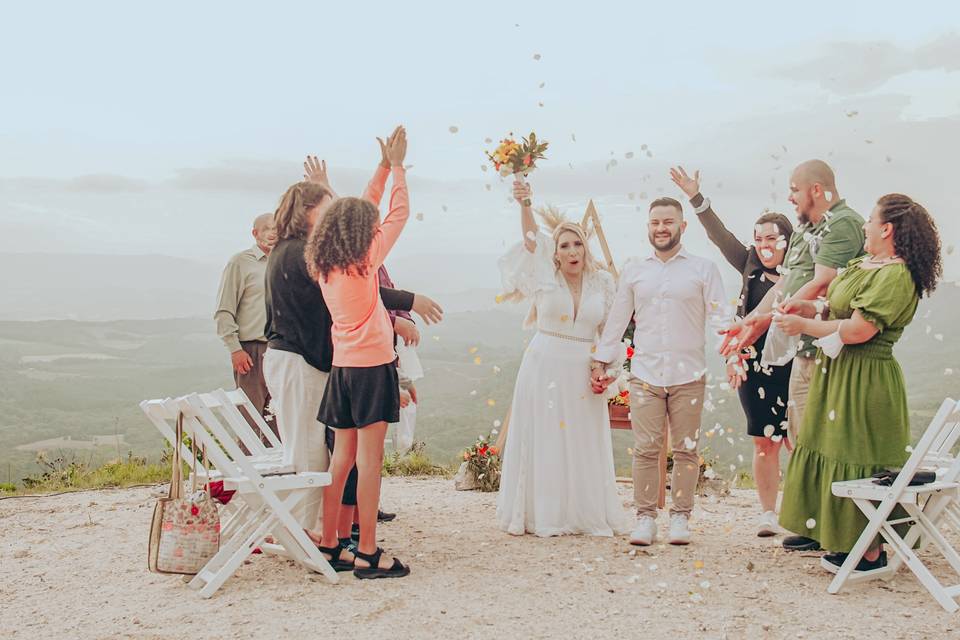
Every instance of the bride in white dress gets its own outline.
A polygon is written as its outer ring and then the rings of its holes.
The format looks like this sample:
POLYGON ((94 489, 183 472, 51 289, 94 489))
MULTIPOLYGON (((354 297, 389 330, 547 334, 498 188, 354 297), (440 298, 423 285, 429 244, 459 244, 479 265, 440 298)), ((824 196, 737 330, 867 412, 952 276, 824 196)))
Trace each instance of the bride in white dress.
POLYGON ((617 492, 606 398, 591 391, 588 378, 591 356, 616 290, 612 275, 599 269, 591 258, 585 232, 577 223, 564 222, 556 224, 552 237, 539 230, 530 206, 524 206, 531 194, 528 184, 514 182, 514 196, 521 205, 523 240, 498 261, 507 297, 533 300, 527 327, 535 323, 537 331, 526 350, 517 377, 503 459, 497 514, 500 528, 516 536, 527 532, 542 536, 581 534, 607 536, 629 532, 630 524, 617 492))

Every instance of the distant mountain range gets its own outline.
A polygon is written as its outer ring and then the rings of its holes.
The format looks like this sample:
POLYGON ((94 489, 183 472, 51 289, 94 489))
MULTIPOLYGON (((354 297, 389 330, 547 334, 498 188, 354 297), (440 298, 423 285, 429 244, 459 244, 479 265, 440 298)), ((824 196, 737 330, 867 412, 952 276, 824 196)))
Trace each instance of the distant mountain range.
MULTIPOLYGON (((222 265, 213 263, 159 255, 99 255, 77 254, 0 253, 0 316, 0 320, 31 320, 70 319, 88 321, 193 317, 212 317, 222 265)), ((403 257, 387 263, 399 287, 430 295, 449 312, 470 311, 494 308, 499 283, 495 256, 463 254, 433 254, 403 257)))

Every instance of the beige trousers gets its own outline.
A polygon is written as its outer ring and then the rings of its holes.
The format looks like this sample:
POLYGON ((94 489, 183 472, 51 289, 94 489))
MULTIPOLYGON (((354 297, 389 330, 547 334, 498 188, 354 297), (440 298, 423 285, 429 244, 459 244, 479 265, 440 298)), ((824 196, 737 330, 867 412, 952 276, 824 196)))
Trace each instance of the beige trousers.
POLYGON ((630 387, 632 429, 634 434, 633 467, 634 499, 638 516, 656 517, 660 483, 659 455, 663 445, 668 418, 673 456, 673 467, 671 483, 672 504, 671 514, 689 515, 692 511, 699 474, 698 441, 705 386, 703 379, 675 386, 658 387, 634 378, 630 387))
MULTIPOLYGON (((325 438, 325 427, 317 418, 325 390, 328 374, 309 365, 301 355, 277 349, 267 349, 263 359, 264 378, 272 399, 271 404, 275 414, 284 453, 283 461, 285 465, 292 465, 295 471, 327 471, 329 464, 329 455, 325 438)), ((310 489, 310 495, 304 498, 293 510, 293 515, 305 529, 319 528, 323 488, 310 489)))
POLYGON ((803 420, 805 407, 807 400, 810 382, 815 366, 815 359, 811 357, 802 357, 798 356, 793 359, 788 391, 787 417, 788 421, 788 439, 795 448, 803 420))

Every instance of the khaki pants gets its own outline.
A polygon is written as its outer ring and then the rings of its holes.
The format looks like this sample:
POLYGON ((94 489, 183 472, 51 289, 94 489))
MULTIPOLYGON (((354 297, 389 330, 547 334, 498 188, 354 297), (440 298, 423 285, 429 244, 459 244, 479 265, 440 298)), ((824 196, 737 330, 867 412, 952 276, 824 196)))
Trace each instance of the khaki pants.
POLYGON ((671 483, 672 504, 671 514, 690 515, 694 505, 694 497, 699 476, 699 456, 697 447, 705 386, 703 379, 675 386, 657 387, 633 378, 630 387, 632 429, 634 434, 633 469, 634 499, 638 516, 656 517, 660 483, 659 455, 662 450, 668 418, 673 456, 673 467, 671 483))
MULTIPOLYGON (((295 471, 328 471, 329 459, 325 435, 326 428, 317 418, 325 390, 328 374, 310 366, 300 354, 274 349, 267 349, 264 359, 264 376, 273 399, 272 404, 277 420, 284 454, 283 465, 292 465, 295 471)), ((322 503, 322 488, 310 489, 310 494, 293 510, 293 514, 304 528, 311 529, 319 526, 322 503)))
POLYGON ((805 407, 807 400, 810 382, 815 366, 815 358, 796 356, 793 360, 788 392, 787 416, 788 422, 788 439, 795 448, 803 420, 805 407))
MULTIPOLYGON (((270 427, 274 434, 279 437, 278 428, 273 417, 266 412, 266 408, 270 401, 270 394, 264 379, 263 370, 263 358, 267 348, 267 343, 262 341, 244 341, 240 343, 241 347, 250 357, 253 363, 252 367, 248 373, 242 375, 234 370, 234 376, 237 387, 243 391, 270 427)), ((252 418, 246 415, 246 411, 241 407, 241 412, 246 418, 254 432, 261 436, 261 440, 266 443, 267 439, 260 433, 256 423, 252 418)))

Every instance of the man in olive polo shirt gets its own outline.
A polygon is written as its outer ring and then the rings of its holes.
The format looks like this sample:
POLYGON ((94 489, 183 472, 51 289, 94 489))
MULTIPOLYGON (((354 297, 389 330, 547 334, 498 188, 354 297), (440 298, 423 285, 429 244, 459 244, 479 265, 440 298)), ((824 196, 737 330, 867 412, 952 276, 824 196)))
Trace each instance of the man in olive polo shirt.
MULTIPOLYGON (((824 161, 811 160, 798 165, 791 175, 789 200, 795 207, 800 225, 793 233, 784 258, 783 275, 755 309, 742 321, 729 328, 721 350, 724 356, 729 356, 749 346, 770 327, 774 301, 813 300, 826 295, 827 288, 837 274, 851 260, 863 254, 864 241, 863 218, 840 198, 833 171, 824 161)), ((802 423, 810 380, 815 364, 814 357, 816 350, 811 336, 801 336, 791 373, 787 412, 789 439, 795 444, 802 423)), ((799 536, 788 536, 783 545, 789 550, 809 550, 820 548, 816 541, 799 536)))
MULTIPOLYGON (((269 393, 263 378, 262 361, 268 344, 265 335, 266 315, 265 292, 265 275, 268 256, 277 239, 273 213, 259 215, 254 221, 252 232, 255 244, 251 247, 232 256, 224 269, 219 288, 217 307, 214 316, 218 334, 231 355, 231 360, 236 385, 245 392, 257 410, 267 421, 273 431, 277 433, 277 427, 265 410, 269 400, 269 393)), ((248 417, 248 421, 256 431, 255 422, 248 417)))

